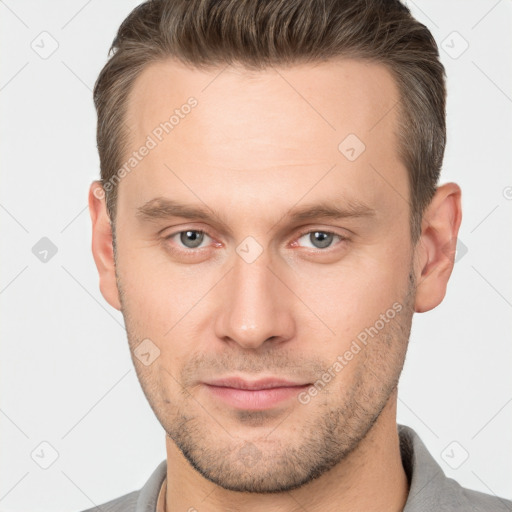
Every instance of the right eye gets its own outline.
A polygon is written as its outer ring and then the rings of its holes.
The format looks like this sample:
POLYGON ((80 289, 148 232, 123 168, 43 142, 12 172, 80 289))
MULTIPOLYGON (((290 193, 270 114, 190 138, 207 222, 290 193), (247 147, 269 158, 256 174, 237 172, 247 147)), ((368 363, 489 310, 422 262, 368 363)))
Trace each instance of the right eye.
POLYGON ((177 240, 179 245, 181 243, 183 248, 192 250, 195 249, 200 248, 201 243, 204 241, 205 237, 210 238, 204 231, 196 230, 185 230, 183 231, 176 232, 165 237, 166 240, 177 240))

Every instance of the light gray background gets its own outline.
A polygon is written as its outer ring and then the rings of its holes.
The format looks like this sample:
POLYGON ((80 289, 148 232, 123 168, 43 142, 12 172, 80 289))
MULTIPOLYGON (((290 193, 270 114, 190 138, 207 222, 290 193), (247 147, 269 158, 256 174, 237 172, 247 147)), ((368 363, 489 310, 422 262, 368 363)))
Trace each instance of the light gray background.
MULTIPOLYGON (((1 250, 0 293, 2 348, 0 375, 2 390, 0 412, 0 510, 5 511, 78 511, 139 488, 165 455, 164 433, 143 396, 129 356, 122 317, 102 299, 90 248, 91 231, 87 202, 88 185, 100 173, 95 144, 95 117, 91 90, 119 24, 138 1, 61 0, 49 2, 2 0, 0 6, 2 62, 0 79, 2 184, 0 195, 1 250), (42 237, 48 237, 59 251, 42 263, 31 250, 42 237), (47 470, 39 466, 51 463, 54 449, 59 456, 47 470)), ((457 181, 463 189, 464 216, 460 233, 461 248, 444 303, 432 312, 415 316, 409 351, 400 386, 398 420, 415 428, 447 475, 472 488, 512 499, 512 388, 511 384, 512 232, 510 225, 512 206, 511 146, 512 124, 512 4, 511 0, 408 1, 415 16, 430 28, 439 44, 448 76, 448 144, 441 182, 457 181)))

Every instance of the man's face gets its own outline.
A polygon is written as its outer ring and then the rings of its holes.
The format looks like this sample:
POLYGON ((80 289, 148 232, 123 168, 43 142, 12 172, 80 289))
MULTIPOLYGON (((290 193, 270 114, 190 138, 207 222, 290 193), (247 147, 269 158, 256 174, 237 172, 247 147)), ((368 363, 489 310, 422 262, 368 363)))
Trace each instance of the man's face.
POLYGON ((414 283, 411 274, 413 251, 410 238, 407 171, 398 157, 396 132, 398 91, 389 72, 380 65, 347 60, 275 69, 250 74, 240 68, 215 69, 209 72, 190 69, 171 61, 151 65, 138 77, 129 100, 126 122, 132 128, 126 160, 151 137, 157 144, 119 184, 116 227, 117 281, 131 349, 143 348, 154 361, 148 365, 134 356, 133 360, 143 389, 163 428, 193 466, 208 479, 227 489, 258 492, 290 490, 324 473, 351 453, 390 403, 405 358, 414 302, 414 283), (237 391, 205 384, 236 376, 250 383, 269 376, 304 386, 277 392, 237 391), (204 217, 173 213, 168 201, 205 211, 204 217), (180 108, 179 122, 167 133, 157 130, 176 110, 180 108), (347 214, 336 217, 321 212, 335 207, 347 214), (198 101, 196 107, 180 109, 192 96, 198 101), (297 216, 296 212, 316 209, 308 215, 297 216))

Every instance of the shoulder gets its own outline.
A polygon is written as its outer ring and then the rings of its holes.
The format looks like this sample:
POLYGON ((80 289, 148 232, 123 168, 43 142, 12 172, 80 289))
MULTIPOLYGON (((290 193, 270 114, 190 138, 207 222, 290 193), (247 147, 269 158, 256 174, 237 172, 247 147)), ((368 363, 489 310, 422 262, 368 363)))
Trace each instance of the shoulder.
POLYGON ((154 512, 156 507, 157 500, 160 489, 166 477, 167 467, 165 459, 157 467, 140 490, 133 491, 122 496, 80 512, 154 512))
POLYGON ((412 428, 402 425, 398 425, 402 462, 410 483, 409 495, 403 512, 429 512, 434 510, 438 512, 512 512, 512 501, 496 496, 462 487, 457 481, 446 476, 440 466, 429 452, 417 433, 412 428))
POLYGON ((125 495, 88 509, 81 512, 135 512, 137 503, 139 497, 140 491, 134 491, 125 495))
POLYGON ((435 504, 436 509, 440 512, 512 512, 512 501, 496 496, 477 491, 463 487, 456 481, 450 478, 444 477, 443 479, 439 479, 436 485, 434 486, 437 496, 433 497, 432 502, 427 502, 426 505, 435 504))

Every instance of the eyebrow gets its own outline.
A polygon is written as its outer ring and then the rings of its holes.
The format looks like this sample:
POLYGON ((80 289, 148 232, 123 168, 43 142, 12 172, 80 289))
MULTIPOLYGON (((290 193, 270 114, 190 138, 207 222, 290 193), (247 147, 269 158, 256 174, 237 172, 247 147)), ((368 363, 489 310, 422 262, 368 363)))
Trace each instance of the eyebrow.
MULTIPOLYGON (((142 220, 155 221, 176 217, 191 219, 210 222, 215 221, 226 227, 226 222, 223 221, 220 213, 207 206, 185 204, 175 200, 162 197, 155 197, 136 209, 136 216, 142 220)), ((351 200, 342 205, 328 201, 294 207, 284 214, 276 224, 287 218, 293 222, 311 220, 322 218, 336 220, 350 218, 372 217, 376 214, 375 210, 359 200, 351 200)))

